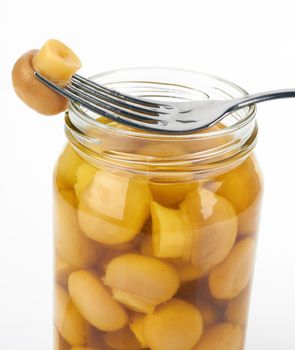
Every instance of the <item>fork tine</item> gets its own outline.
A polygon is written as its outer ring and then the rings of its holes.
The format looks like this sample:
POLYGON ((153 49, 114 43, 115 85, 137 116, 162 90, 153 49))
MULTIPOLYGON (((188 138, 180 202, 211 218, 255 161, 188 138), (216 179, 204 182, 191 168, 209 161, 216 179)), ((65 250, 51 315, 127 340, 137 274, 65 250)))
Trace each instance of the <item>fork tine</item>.
MULTIPOLYGON (((135 118, 131 118, 129 115, 127 116, 123 114, 119 114, 110 110, 108 110, 102 109, 93 104, 85 102, 83 99, 77 96, 77 97, 71 99, 78 102, 83 106, 97 114, 104 116, 117 122, 122 122, 123 124, 131 126, 140 129, 151 130, 155 130, 154 126, 156 126, 160 123, 164 125, 165 123, 165 126, 167 122, 154 119, 146 118, 145 121, 135 118), (153 127, 148 126, 153 124, 153 127)), ((74 93, 68 92, 70 95, 74 97, 74 93)), ((164 127, 163 129, 159 129, 159 131, 161 130, 165 130, 164 127)))
POLYGON ((37 72, 34 72, 34 74, 38 80, 39 80, 45 85, 56 92, 67 98, 71 100, 76 101, 82 104, 82 101, 84 100, 81 99, 73 93, 69 91, 66 90, 58 85, 53 83, 45 78, 37 72))
POLYGON ((72 81, 71 82, 71 86, 75 87, 80 90, 81 90, 90 96, 94 96, 111 104, 115 106, 118 106, 123 108, 124 109, 130 110, 141 113, 147 114, 151 116, 158 116, 160 112, 161 113, 165 113, 163 110, 163 112, 158 109, 143 106, 139 106, 134 104, 128 103, 122 100, 116 99, 113 98, 101 91, 92 87, 88 84, 80 83, 74 80, 72 81))
POLYGON ((129 112, 128 110, 119 108, 115 106, 105 103, 99 99, 99 94, 95 97, 93 97, 78 88, 70 85, 66 87, 65 86, 64 90, 68 91, 74 95, 80 97, 81 99, 80 103, 85 105, 85 101, 95 106, 98 106, 98 108, 104 109, 108 111, 118 115, 123 116, 137 120, 153 121, 157 121, 161 120, 161 116, 158 114, 152 116, 145 113, 139 112, 129 112))
POLYGON ((75 73, 72 77, 71 81, 73 82, 77 81, 82 84, 95 89, 105 93, 107 95, 120 100, 128 101, 129 103, 133 103, 140 106, 144 106, 157 109, 162 107, 163 106, 159 104, 154 102, 142 99, 138 99, 136 98, 111 89, 101 85, 94 81, 92 81, 81 76, 75 73))
POLYGON ((78 89, 70 85, 64 88, 61 87, 53 83, 42 76, 38 72, 34 72, 35 76, 43 83, 53 90, 69 99, 79 103, 83 106, 96 113, 102 115, 111 119, 115 121, 121 120, 130 125, 136 126, 135 122, 133 123, 129 120, 132 119, 137 123, 142 120, 145 120, 146 123, 155 124, 159 122, 166 122, 159 118, 151 117, 143 114, 128 112, 117 108, 100 101, 85 94, 78 89))

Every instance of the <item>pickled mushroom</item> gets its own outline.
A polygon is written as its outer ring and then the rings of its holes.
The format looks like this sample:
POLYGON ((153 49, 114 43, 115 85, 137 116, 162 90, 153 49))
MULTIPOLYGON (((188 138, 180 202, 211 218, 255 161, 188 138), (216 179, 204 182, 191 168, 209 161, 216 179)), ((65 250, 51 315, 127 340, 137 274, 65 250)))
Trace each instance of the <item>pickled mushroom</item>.
POLYGON ((55 210, 56 221, 55 234, 55 243, 57 252, 61 259, 69 264, 69 265, 77 267, 87 267, 95 265, 100 255, 100 249, 97 244, 86 237, 81 231, 79 225, 76 211, 71 202, 66 201, 67 197, 72 202, 74 194, 72 190, 60 190, 60 192, 56 193, 55 210))
POLYGON ((209 277, 209 287, 213 296, 218 299, 232 299, 239 295, 247 286, 251 278, 254 264, 255 242, 250 237, 236 243, 229 255, 225 260, 211 271, 209 277))
POLYGON ((30 107, 40 113, 46 115, 52 115, 57 114, 65 110, 67 106, 67 99, 49 88, 42 83, 35 77, 34 72, 36 71, 50 80, 60 85, 66 85, 74 73, 80 68, 81 64, 80 60, 72 50, 58 40, 50 39, 43 46, 40 50, 30 50, 19 58, 13 67, 12 74, 13 85, 16 93, 20 99, 30 107))
POLYGON ((178 299, 173 299, 170 301, 157 307, 154 313, 146 316, 143 322, 143 334, 147 344, 151 350, 191 350, 196 345, 202 334, 203 330, 203 323, 201 314, 198 309, 188 302, 178 299))
POLYGON ((147 348, 147 345, 143 335, 143 323, 145 316, 144 314, 140 313, 136 313, 132 314, 129 326, 134 335, 135 335, 141 346, 141 348, 147 348))
POLYGON ((250 155, 244 162, 237 167, 216 178, 215 180, 219 185, 217 190, 217 194, 227 199, 235 208, 238 215, 239 233, 241 235, 246 235, 255 233, 257 231, 259 212, 262 194, 262 180, 259 174, 258 165, 256 159, 253 155, 250 155))
POLYGON ((128 317, 126 312, 121 305, 114 300, 107 289, 95 274, 86 270, 80 270, 75 272, 74 272, 69 276, 68 285, 70 295, 77 308, 89 323, 98 329, 104 331, 115 331, 125 326, 128 322, 128 317))
POLYGON ((108 264, 103 282, 112 289, 113 297, 128 308, 134 311, 146 313, 153 313, 155 306, 172 298, 179 286, 179 278, 175 269, 167 263, 151 257, 147 257, 137 254, 126 254, 115 258, 108 264))
POLYGON ((146 181, 134 179, 103 171, 98 171, 94 177, 91 186, 86 189, 80 199, 78 210, 78 214, 80 226, 83 232, 90 238, 101 243, 111 245, 128 242, 139 234, 145 222, 149 215, 150 193, 146 181))
POLYGON ((91 165, 85 162, 84 162, 77 168, 76 173, 76 181, 74 187, 77 198, 81 198, 80 197, 84 190, 91 182, 92 181, 95 174, 98 170, 99 169, 97 169, 91 165))
POLYGON ((153 251, 156 257, 167 258, 176 258, 180 257, 185 258, 189 255, 192 248, 193 233, 191 227, 183 214, 181 210, 167 208, 162 206, 156 202, 152 201, 151 205, 152 227, 152 235, 153 251))
POLYGON ((87 323, 86 322, 73 303, 68 293, 60 286, 56 284, 55 293, 55 298, 56 302, 55 307, 55 324, 58 330, 62 336, 69 344, 73 346, 77 346, 85 344, 86 340, 87 323))
POLYGON ((69 187, 73 188, 77 181, 77 171, 79 167, 83 164, 85 164, 82 158, 81 158, 69 143, 65 148, 63 152, 58 161, 56 172, 57 183, 59 186, 59 188, 69 188, 69 187))
POLYGON ((224 260, 233 246, 237 235, 237 229, 238 225, 236 213, 232 205, 225 199, 208 190, 202 188, 197 191, 192 191, 181 205, 181 209, 188 217, 191 221, 194 233, 194 242, 191 254, 191 262, 205 273, 224 260))

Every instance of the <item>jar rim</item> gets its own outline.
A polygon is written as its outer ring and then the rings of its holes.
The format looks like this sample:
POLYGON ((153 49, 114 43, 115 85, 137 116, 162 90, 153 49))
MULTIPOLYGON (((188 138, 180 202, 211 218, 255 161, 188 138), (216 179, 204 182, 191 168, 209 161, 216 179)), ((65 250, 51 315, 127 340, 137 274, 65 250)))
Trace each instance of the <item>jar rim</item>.
MULTIPOLYGON (((207 129, 202 130, 202 132, 196 132, 184 134, 172 134, 152 132, 138 129, 134 130, 129 130, 118 128, 107 123, 105 124, 93 118, 77 103, 69 101, 69 111, 74 113, 77 116, 85 123, 92 127, 118 134, 119 135, 140 138, 147 138, 159 141, 163 140, 167 141, 175 140, 179 141, 184 140, 196 140, 206 138, 213 136, 224 136, 235 132, 252 122, 256 115, 256 105, 252 105, 248 107, 245 116, 232 125, 216 130, 207 131, 207 129)), ((115 69, 106 71, 90 76, 89 79, 94 80, 110 76, 119 73, 139 71, 156 70, 176 72, 202 76, 202 77, 214 80, 234 89, 239 95, 240 98, 248 95, 247 91, 238 85, 228 80, 215 75, 192 70, 181 68, 154 66, 145 66, 143 67, 136 67, 115 69)))

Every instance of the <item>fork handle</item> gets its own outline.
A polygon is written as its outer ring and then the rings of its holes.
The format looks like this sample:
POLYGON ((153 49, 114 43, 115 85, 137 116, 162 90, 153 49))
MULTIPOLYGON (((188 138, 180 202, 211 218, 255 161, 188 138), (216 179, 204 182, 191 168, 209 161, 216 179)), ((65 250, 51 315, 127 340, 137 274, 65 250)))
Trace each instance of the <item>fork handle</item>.
POLYGON ((252 94, 244 97, 233 100, 233 105, 231 110, 239 109, 247 106, 265 101, 278 99, 295 97, 295 89, 284 89, 280 90, 277 90, 259 93, 252 94))

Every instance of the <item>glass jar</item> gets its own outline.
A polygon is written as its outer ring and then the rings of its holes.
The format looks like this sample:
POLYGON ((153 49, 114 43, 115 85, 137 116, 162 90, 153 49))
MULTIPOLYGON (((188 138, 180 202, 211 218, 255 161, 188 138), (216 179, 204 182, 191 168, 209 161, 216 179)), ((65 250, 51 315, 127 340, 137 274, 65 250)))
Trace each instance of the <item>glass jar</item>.
MULTIPOLYGON (((255 119, 255 107, 248 107, 229 116, 211 129, 197 133, 182 135, 165 135, 137 130, 96 115, 72 102, 66 115, 66 134, 69 141, 58 162, 55 173, 55 228, 56 276, 55 303, 56 349, 95 349, 136 350, 141 348, 155 350, 242 350, 245 336, 251 284, 253 273, 262 185, 261 177, 253 151, 257 137, 257 125, 255 119)), ((244 90, 230 82, 204 74, 181 70, 154 68, 120 70, 94 76, 93 79, 108 86, 133 95, 165 101, 187 101, 205 99, 225 99, 247 95, 244 90)))

